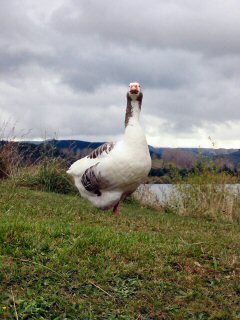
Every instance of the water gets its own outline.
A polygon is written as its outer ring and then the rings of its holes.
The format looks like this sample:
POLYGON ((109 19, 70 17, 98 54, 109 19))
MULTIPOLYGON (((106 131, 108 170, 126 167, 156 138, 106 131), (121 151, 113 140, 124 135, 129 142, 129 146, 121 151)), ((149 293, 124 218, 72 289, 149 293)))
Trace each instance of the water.
MULTIPOLYGON (((164 204, 165 203, 169 202, 170 198, 177 194, 178 193, 175 185, 171 184, 148 184, 150 185, 145 185, 144 188, 147 188, 156 195, 159 201, 164 204)), ((232 194, 240 196, 240 184, 228 184, 224 187, 226 187, 226 190, 230 191, 232 194)))
POLYGON ((149 190, 155 194, 157 194, 156 195, 158 199, 161 203, 167 203, 171 197, 172 195, 176 193, 176 188, 174 185, 170 184, 149 184, 149 190))

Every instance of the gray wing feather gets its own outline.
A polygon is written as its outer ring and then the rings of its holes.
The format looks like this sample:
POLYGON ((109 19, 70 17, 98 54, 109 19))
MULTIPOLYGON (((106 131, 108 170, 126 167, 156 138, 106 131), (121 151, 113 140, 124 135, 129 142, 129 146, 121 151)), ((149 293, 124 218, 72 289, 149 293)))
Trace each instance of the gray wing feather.
POLYGON ((110 152, 114 147, 115 144, 112 142, 108 143, 105 143, 100 146, 91 152, 87 157, 91 159, 97 158, 103 155, 105 151, 106 154, 110 153, 110 152))
POLYGON ((97 196, 101 196, 101 193, 100 188, 104 186, 103 180, 101 180, 101 174, 97 172, 96 168, 99 163, 97 163, 86 170, 82 176, 81 181, 82 184, 86 190, 97 195, 97 196))
MULTIPOLYGON (((82 176, 81 181, 82 184, 86 190, 97 195, 97 196, 101 196, 101 191, 99 190, 107 186, 107 180, 102 178, 101 174, 97 169, 99 162, 98 163, 90 167, 86 170, 82 176)), ((112 142, 108 143, 105 143, 100 146, 91 152, 87 157, 87 158, 94 159, 99 158, 105 154, 108 154, 113 149, 115 144, 112 142)))

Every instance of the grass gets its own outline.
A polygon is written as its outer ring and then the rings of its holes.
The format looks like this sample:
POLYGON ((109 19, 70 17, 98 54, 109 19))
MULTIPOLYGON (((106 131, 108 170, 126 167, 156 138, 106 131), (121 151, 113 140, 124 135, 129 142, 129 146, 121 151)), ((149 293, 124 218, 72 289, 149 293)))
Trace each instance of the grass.
POLYGON ((52 159, 48 159, 44 158, 39 164, 25 167, 18 170, 17 174, 11 175, 12 182, 17 186, 21 186, 28 187, 32 189, 50 192, 54 192, 66 194, 77 194, 77 190, 74 186, 71 178, 66 172, 69 167, 65 161, 59 158, 52 159))
POLYGON ((10 183, 0 183, 0 319, 89 319, 141 319, 146 320, 169 319, 220 319, 224 320, 240 318, 239 301, 240 292, 239 279, 239 256, 240 230, 239 225, 189 217, 182 217, 169 213, 158 212, 150 209, 142 208, 136 203, 131 201, 122 204, 119 218, 115 218, 110 212, 103 212, 95 209, 77 196, 57 194, 31 190, 27 188, 17 188, 12 192, 10 183))
POLYGON ((186 215, 202 217, 206 217, 217 220, 224 220, 230 222, 240 223, 240 196, 239 191, 235 190, 235 192, 227 187, 229 185, 233 185, 237 182, 237 178, 225 173, 218 173, 214 171, 204 170, 201 175, 191 175, 182 183, 178 183, 176 186, 176 194, 175 199, 172 199, 177 213, 181 215, 186 215))

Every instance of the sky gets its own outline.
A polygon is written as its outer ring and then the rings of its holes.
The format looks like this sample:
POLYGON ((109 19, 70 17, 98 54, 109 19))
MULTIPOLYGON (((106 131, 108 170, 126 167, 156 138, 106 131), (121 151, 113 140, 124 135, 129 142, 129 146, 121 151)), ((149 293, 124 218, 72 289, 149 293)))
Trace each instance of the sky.
POLYGON ((240 148, 240 0, 150 0, 146 1, 136 0, 129 1, 95 0, 1 0, 0 23, 0 126, 7 122, 9 127, 15 126, 17 138, 38 139, 50 138, 95 141, 110 141, 120 139, 124 132, 124 120, 126 104, 126 93, 130 82, 140 82, 144 96, 142 107, 141 122, 146 134, 148 143, 157 147, 212 147, 212 143, 217 148, 240 148))

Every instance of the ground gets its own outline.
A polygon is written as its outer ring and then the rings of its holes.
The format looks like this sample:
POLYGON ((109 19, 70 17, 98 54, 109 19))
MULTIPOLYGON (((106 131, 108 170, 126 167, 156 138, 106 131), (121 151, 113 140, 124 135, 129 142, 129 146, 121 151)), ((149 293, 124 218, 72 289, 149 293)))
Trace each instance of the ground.
POLYGON ((14 189, 7 184, 1 183, 0 191, 0 319, 90 319, 177 319, 240 319, 239 303, 240 299, 239 269, 240 227, 236 224, 226 223, 188 217, 180 217, 168 212, 161 212, 141 207, 135 202, 129 201, 121 205, 119 218, 114 217, 111 212, 103 212, 96 209, 78 197, 30 190, 26 188, 14 189))

